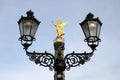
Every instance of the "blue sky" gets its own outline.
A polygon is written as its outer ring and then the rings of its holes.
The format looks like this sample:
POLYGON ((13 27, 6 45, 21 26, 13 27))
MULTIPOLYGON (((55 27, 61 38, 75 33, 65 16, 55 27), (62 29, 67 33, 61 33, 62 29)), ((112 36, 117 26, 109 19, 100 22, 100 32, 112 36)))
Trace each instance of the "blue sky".
POLYGON ((34 14, 37 19, 41 21, 41 23, 38 30, 36 34, 36 40, 32 45, 29 50, 31 51, 35 50, 38 52, 43 52, 46 50, 49 52, 54 54, 53 41, 55 39, 56 35, 55 27, 52 25, 51 21, 57 21, 57 17, 60 16, 62 21, 68 21, 68 23, 63 29, 64 33, 66 34, 62 37, 65 39, 65 54, 71 53, 73 50, 77 52, 81 52, 88 51, 89 53, 90 49, 84 41, 84 35, 78 23, 82 22, 88 13, 91 12, 93 13, 95 17, 99 17, 102 23, 103 23, 100 37, 102 40, 100 44, 97 48, 94 55, 89 62, 79 67, 71 68, 71 70, 65 72, 66 78, 66 80, 119 80, 120 76, 120 57, 119 59, 120 54, 119 51, 120 47, 119 43, 120 37, 120 29, 119 25, 120 21, 120 12, 119 5, 120 1, 118 0, 10 0, 12 1, 4 0, 0 0, 0 35, 1 33, 0 42, 0 79, 3 80, 54 80, 53 75, 54 77, 54 73, 53 71, 49 71, 49 69, 35 64, 29 60, 24 51, 23 48, 18 40, 19 36, 19 30, 17 22, 20 19, 21 15, 26 16, 26 11, 30 10, 34 11, 34 14))

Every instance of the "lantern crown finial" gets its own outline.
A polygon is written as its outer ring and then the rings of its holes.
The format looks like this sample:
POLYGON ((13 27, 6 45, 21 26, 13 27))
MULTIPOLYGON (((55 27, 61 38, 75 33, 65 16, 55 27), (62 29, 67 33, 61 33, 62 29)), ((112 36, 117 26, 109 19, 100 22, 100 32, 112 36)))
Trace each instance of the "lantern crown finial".
POLYGON ((29 17, 33 17, 33 13, 34 14, 32 10, 30 10, 26 12, 27 16, 29 17))
POLYGON ((90 12, 89 12, 86 17, 86 19, 93 19, 94 15, 90 12))

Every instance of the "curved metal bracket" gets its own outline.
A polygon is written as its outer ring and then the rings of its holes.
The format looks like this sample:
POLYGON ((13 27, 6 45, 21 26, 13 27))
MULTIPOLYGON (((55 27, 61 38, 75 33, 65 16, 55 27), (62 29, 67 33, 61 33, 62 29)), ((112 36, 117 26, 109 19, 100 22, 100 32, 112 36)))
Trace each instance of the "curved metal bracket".
POLYGON ((93 45, 91 46, 92 52, 88 53, 84 52, 85 53, 75 53, 75 51, 72 52, 74 53, 70 53, 65 56, 64 58, 64 55, 61 59, 60 55, 61 57, 61 51, 64 50, 64 45, 63 43, 61 47, 60 43, 57 43, 57 45, 55 45, 55 50, 58 51, 58 56, 55 60, 55 56, 52 54, 45 51, 44 53, 38 53, 34 51, 32 52, 30 52, 27 50, 29 46, 29 44, 23 44, 25 50, 27 55, 31 61, 33 61, 37 64, 39 64, 45 67, 49 67, 49 70, 55 70, 59 71, 60 70, 64 71, 65 69, 69 71, 71 67, 81 66, 79 65, 83 64, 82 65, 86 62, 89 61, 93 54, 93 53, 96 49, 95 50, 96 46, 93 45))
POLYGON ((82 66, 85 62, 89 61, 93 54, 94 50, 90 53, 85 53, 87 52, 81 53, 75 53, 75 51, 72 52, 74 53, 67 54, 64 59, 65 61, 66 66, 66 70, 68 70, 69 71, 71 67, 81 66, 79 65, 82 64, 82 66))
POLYGON ((43 53, 36 53, 35 51, 33 52, 29 52, 26 50, 27 57, 28 55, 30 60, 36 62, 34 63, 39 64, 45 67, 49 67, 49 71, 50 69, 52 71, 54 68, 54 59, 55 59, 53 55, 51 53, 47 53, 46 51, 43 53))

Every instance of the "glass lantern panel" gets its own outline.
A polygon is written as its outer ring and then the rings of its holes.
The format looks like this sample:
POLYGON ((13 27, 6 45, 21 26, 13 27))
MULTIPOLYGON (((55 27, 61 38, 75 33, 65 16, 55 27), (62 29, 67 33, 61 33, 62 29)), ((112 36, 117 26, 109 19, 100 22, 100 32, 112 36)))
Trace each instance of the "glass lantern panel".
POLYGON ((32 27, 30 35, 33 37, 34 37, 37 30, 39 24, 37 24, 34 20, 32 26, 32 27))
POLYGON ((19 28, 21 37, 23 36, 23 31, 22 20, 19 24, 19 28))
POLYGON ((88 24, 90 32, 90 36, 97 36, 97 21, 88 21, 88 24))
POLYGON ((101 28, 101 26, 99 22, 96 24, 98 25, 97 30, 97 36, 99 39, 101 28))
POLYGON ((87 23, 83 23, 85 24, 81 25, 83 31, 86 38, 88 38, 90 36, 88 24, 87 23))
POLYGON ((24 20, 23 23, 23 35, 30 36, 32 25, 32 20, 24 20))

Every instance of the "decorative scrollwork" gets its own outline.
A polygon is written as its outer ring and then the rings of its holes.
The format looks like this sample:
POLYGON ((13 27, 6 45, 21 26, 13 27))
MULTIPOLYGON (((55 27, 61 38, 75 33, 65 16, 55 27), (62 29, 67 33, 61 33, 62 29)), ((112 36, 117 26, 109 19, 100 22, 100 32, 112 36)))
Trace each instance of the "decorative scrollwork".
POLYGON ((73 52, 73 53, 68 54, 65 56, 66 70, 70 70, 70 67, 72 67, 80 66, 81 63, 82 65, 86 62, 90 60, 90 56, 91 57, 93 53, 85 53, 87 52, 83 53, 77 53, 73 52))
POLYGON ((50 70, 53 70, 54 64, 54 56, 51 54, 46 52, 44 53, 40 53, 32 52, 34 53, 30 52, 27 52, 27 56, 28 55, 30 60, 36 62, 34 63, 39 64, 45 67, 49 67, 50 70))

